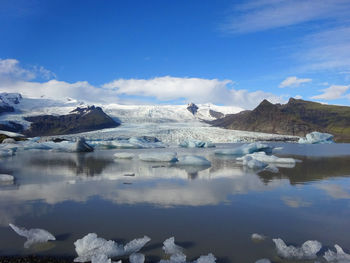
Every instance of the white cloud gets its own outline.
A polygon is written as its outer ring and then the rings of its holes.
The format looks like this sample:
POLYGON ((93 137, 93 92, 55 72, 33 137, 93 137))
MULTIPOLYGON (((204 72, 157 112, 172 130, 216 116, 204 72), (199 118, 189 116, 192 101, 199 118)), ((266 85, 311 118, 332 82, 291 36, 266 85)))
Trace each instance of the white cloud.
POLYGON ((280 88, 291 87, 299 87, 301 84, 311 82, 312 80, 313 79, 305 78, 298 78, 295 76, 291 76, 282 81, 279 86, 280 88))
POLYGON ((311 21, 314 21, 326 19, 338 19, 342 17, 347 17, 350 6, 350 2, 347 0, 259 0, 255 1, 249 1, 243 4, 239 4, 234 7, 234 12, 224 27, 225 30, 234 33, 242 33, 262 31, 277 28, 295 25, 311 21))
POLYGON ((217 104, 232 105, 247 109, 251 109, 258 105, 264 98, 274 103, 279 103, 284 102, 283 97, 261 91, 256 91, 252 92, 242 89, 233 89, 233 80, 226 80, 195 78, 183 78, 167 76, 148 79, 118 79, 100 86, 94 86, 86 81, 79 81, 74 83, 70 83, 54 79, 44 82, 33 81, 40 74, 42 78, 48 76, 52 76, 51 72, 41 67, 31 67, 32 70, 22 68, 17 60, 12 59, 0 60, 0 92, 18 92, 28 97, 37 98, 43 97, 48 98, 65 100, 67 97, 85 101, 89 103, 114 103, 121 102, 120 97, 124 95, 144 97, 155 103, 170 101, 177 101, 201 103, 205 103, 209 102, 217 104))
POLYGON ((258 104, 265 98, 273 102, 282 102, 283 98, 261 91, 249 92, 246 90, 237 90, 232 87, 233 82, 230 80, 206 79, 196 78, 180 78, 168 76, 149 79, 121 79, 115 80, 102 86, 103 88, 115 91, 116 94, 121 95, 121 94, 153 97, 161 101, 185 99, 187 101, 192 101, 198 103, 203 103, 210 102, 220 104, 239 106, 246 109, 255 107, 258 104))
POLYGON ((328 88, 320 90, 323 92, 322 94, 311 97, 312 99, 316 99, 331 100, 342 98, 346 92, 350 87, 350 85, 346 86, 337 85, 333 85, 328 88))
POLYGON ((313 33, 306 37, 302 43, 302 47, 296 54, 296 58, 304 64, 304 69, 311 70, 330 70, 328 69, 336 70, 340 72, 348 72, 350 69, 350 26, 342 26, 320 31, 322 32, 313 33))
POLYGON ((55 75, 55 74, 41 66, 32 66, 28 68, 24 68, 21 66, 19 61, 15 59, 1 59, 0 57, 0 80, 1 82, 18 80, 32 80, 36 78, 46 79, 46 80, 57 77, 55 75))

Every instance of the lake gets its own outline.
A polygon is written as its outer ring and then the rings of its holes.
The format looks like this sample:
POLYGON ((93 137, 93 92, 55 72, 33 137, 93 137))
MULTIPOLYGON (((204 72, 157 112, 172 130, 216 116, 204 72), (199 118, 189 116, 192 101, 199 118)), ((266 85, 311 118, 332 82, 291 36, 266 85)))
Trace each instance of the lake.
POLYGON ((0 255, 25 255, 29 254, 63 256, 76 256, 73 242, 89 233, 93 232, 104 238, 125 243, 136 237, 150 236, 151 241, 140 251, 146 255, 146 261, 158 261, 165 257, 162 248, 162 241, 174 235, 176 243, 184 247, 189 261, 212 252, 220 262, 254 262, 261 258, 268 258, 274 262, 294 262, 281 259, 277 254, 272 238, 281 238, 288 244, 299 246, 307 240, 319 240, 326 249, 338 244, 348 253, 350 249, 350 144, 304 145, 293 143, 273 143, 272 145, 283 148, 276 152, 276 156, 291 157, 301 161, 294 166, 279 167, 279 172, 253 170, 244 167, 232 157, 222 157, 213 154, 215 149, 236 147, 240 144, 219 144, 216 148, 200 149, 171 148, 159 149, 121 150, 125 152, 139 153, 176 151, 179 156, 189 154, 202 155, 212 162, 210 167, 182 166, 137 160, 115 160, 113 154, 119 150, 99 150, 92 153, 81 154, 41 151, 23 151, 10 158, 0 158, 0 173, 12 174, 16 179, 14 184, 0 184, 0 255), (28 228, 43 228, 55 234, 57 241, 26 249, 22 247, 25 239, 19 236, 8 227, 9 222, 28 228), (251 239, 253 232, 267 236, 263 242, 256 242, 251 239))

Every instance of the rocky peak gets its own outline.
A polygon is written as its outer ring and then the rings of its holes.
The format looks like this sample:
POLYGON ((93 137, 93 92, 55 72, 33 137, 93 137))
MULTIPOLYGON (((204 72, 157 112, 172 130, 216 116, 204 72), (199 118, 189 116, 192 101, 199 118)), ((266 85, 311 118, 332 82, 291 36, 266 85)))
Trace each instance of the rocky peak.
POLYGON ((197 105, 191 102, 191 104, 190 102, 187 106, 187 110, 189 111, 194 115, 196 114, 199 108, 197 105))

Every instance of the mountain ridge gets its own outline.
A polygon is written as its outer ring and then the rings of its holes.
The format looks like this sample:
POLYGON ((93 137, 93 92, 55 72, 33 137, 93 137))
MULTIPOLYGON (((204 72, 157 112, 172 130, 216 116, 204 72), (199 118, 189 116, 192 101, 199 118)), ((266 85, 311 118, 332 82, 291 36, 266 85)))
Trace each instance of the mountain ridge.
POLYGON ((300 136, 304 136, 308 133, 314 131, 326 132, 334 135, 337 142, 350 142, 350 107, 323 104, 315 102, 298 99, 290 98, 287 104, 273 104, 267 100, 263 100, 255 109, 241 112, 236 114, 230 114, 222 118, 209 122, 214 126, 230 129, 280 134, 300 136))

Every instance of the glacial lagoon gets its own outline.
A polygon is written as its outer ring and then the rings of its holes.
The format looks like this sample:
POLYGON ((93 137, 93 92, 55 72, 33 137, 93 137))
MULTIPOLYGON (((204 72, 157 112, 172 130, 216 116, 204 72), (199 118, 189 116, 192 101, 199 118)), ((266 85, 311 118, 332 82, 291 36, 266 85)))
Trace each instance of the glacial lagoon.
POLYGON ((218 262, 252 262, 265 257, 274 262, 305 262, 282 259, 277 253, 272 238, 282 238, 288 245, 301 246, 306 240, 317 240, 323 244, 317 261, 325 262, 321 255, 338 243, 348 254, 350 250, 350 166, 350 144, 305 145, 294 143, 269 143, 279 149, 274 154, 280 157, 290 157, 298 160, 295 165, 280 165, 276 171, 250 169, 235 160, 237 156, 220 156, 213 154, 216 150, 236 147, 240 144, 218 144, 216 148, 192 149, 175 147, 160 149, 100 150, 90 153, 72 153, 41 151, 23 151, 11 157, 0 158, 0 174, 12 174, 15 178, 14 183, 0 183, 0 255, 35 255, 76 256, 73 243, 87 234, 93 232, 106 239, 112 239, 122 243, 147 235, 152 239, 140 252, 146 254, 146 261, 156 262, 165 257, 162 248, 162 242, 173 235, 177 244, 183 247, 188 260, 195 260, 201 255, 214 254, 218 262), (114 154, 121 151, 139 154, 157 152, 177 152, 178 156, 187 155, 198 155, 207 158, 212 164, 201 166, 181 165, 159 162, 147 162, 137 159, 115 159, 114 154), (57 240, 26 249, 22 246, 26 240, 10 230, 9 223, 28 228, 43 228, 55 235, 57 240), (253 233, 264 235, 266 239, 259 242, 250 238, 253 233))

